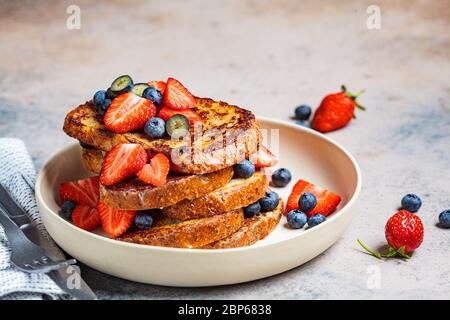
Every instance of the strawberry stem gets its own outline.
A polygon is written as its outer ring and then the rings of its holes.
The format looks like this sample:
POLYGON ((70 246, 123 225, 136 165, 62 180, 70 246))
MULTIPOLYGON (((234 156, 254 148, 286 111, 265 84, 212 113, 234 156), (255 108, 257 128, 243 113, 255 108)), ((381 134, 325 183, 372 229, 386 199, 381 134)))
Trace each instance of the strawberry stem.
POLYGON ((370 254, 379 259, 381 259, 383 257, 380 253, 376 252, 375 252, 371 250, 363 244, 361 240, 359 239, 357 239, 357 242, 370 254))
POLYGON ((357 94, 354 94, 347 90, 346 86, 345 85, 341 85, 341 89, 344 93, 344 94, 350 98, 355 101, 355 104, 357 108, 365 112, 366 108, 357 102, 356 99, 360 96, 366 91, 364 90, 359 91, 357 94))

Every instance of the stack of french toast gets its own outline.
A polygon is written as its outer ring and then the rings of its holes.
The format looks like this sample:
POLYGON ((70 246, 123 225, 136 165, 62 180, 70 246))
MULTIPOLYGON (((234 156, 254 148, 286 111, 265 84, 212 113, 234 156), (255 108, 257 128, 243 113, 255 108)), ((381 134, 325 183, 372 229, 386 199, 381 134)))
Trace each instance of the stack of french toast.
POLYGON ((69 112, 65 119, 63 131, 80 142, 81 158, 86 169, 95 175, 91 178, 62 183, 60 191, 62 203, 61 212, 77 226, 86 230, 94 230, 101 226, 109 236, 118 240, 146 245, 185 248, 215 249, 248 246, 266 237, 278 224, 283 212, 283 203, 276 193, 269 190, 269 179, 263 169, 274 165, 278 162, 273 154, 261 144, 261 133, 254 114, 248 110, 212 99, 195 97, 176 79, 135 84, 130 76, 122 76, 113 81, 109 89, 98 91, 91 100, 69 112))

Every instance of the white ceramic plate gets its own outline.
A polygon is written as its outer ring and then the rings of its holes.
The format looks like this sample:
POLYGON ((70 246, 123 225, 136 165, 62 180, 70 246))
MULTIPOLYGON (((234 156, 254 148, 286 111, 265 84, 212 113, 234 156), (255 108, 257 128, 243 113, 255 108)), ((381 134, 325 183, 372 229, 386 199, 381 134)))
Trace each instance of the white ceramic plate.
POLYGON ((89 175, 84 169, 81 162, 78 144, 70 146, 56 154, 45 164, 38 177, 36 187, 36 198, 46 228, 58 245, 75 258, 87 265, 102 272, 126 279, 145 283, 172 286, 209 286, 239 283, 259 279, 283 272, 305 263, 330 247, 342 234, 352 217, 351 209, 360 191, 361 179, 359 168, 352 156, 343 148, 323 135, 294 124, 263 118, 258 118, 261 128, 276 129, 269 144, 276 150, 276 132, 279 134, 278 154, 280 162, 278 167, 287 167, 293 174, 293 180, 287 187, 275 189, 285 201, 296 181, 301 178, 329 189, 341 195, 342 201, 335 213, 329 216, 325 222, 308 230, 293 230, 286 227, 286 218, 282 217, 280 224, 267 238, 251 246, 231 249, 212 250, 167 248, 126 243, 107 238, 102 232, 94 233, 82 230, 58 216, 59 204, 58 186, 63 181, 79 179, 89 175))

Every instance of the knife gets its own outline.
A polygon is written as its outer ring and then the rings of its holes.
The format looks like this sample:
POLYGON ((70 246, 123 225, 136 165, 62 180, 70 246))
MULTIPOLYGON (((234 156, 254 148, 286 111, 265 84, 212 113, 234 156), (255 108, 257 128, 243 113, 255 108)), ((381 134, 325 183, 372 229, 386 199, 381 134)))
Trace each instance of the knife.
MULTIPOLYGON (((40 233, 36 223, 28 215, 15 201, 10 194, 2 184, 0 184, 0 205, 9 216, 32 242, 42 247, 52 259, 61 260, 65 259, 64 253, 52 242, 40 233)), ((77 299, 82 300, 91 300, 98 299, 94 293, 84 281, 76 268, 68 266, 48 273, 47 274, 63 291, 77 299), (68 284, 74 282, 70 280, 77 278, 76 284, 79 284, 79 289, 68 284)))

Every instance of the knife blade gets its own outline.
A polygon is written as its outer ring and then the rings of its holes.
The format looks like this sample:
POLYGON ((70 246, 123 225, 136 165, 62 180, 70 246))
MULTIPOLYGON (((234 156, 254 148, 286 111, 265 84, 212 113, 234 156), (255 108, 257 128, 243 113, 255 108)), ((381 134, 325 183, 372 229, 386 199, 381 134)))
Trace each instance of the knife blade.
MULTIPOLYGON (((0 205, 9 216, 32 242, 40 246, 48 253, 51 258, 59 260, 65 259, 65 254, 51 241, 41 234, 36 223, 29 216, 22 207, 18 205, 4 186, 0 183, 0 205)), ((67 266, 55 271, 48 272, 48 275, 62 290, 77 299, 84 300, 91 300, 98 299, 94 293, 81 277, 81 276, 77 269, 71 266, 67 266), (80 286, 74 285, 72 280, 77 280, 74 282, 80 286)))

